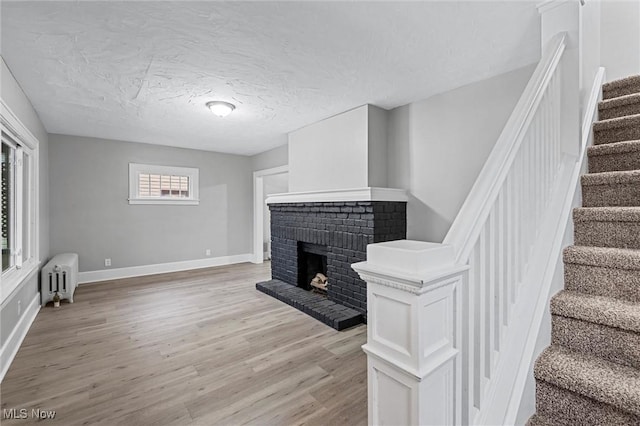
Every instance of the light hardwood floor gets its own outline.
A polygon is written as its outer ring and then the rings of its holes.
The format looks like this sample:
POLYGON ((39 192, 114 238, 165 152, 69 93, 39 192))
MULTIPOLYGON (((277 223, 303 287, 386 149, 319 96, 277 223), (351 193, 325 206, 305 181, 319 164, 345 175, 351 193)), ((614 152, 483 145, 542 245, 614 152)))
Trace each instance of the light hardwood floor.
MULTIPOLYGON (((77 288, 74 304, 64 304, 58 310, 48 306, 40 311, 0 388, 2 409, 28 409, 56 410, 56 418, 39 424, 81 425, 90 424, 119 425, 234 425, 239 424, 274 425, 304 424, 317 425, 366 425, 366 358, 360 347, 366 341, 366 326, 362 325, 342 332, 338 332, 285 304, 255 290, 255 283, 270 278, 269 264, 259 265, 246 264, 107 282, 77 288)), ((35 420, 3 420, 1 425, 27 425, 35 420)))

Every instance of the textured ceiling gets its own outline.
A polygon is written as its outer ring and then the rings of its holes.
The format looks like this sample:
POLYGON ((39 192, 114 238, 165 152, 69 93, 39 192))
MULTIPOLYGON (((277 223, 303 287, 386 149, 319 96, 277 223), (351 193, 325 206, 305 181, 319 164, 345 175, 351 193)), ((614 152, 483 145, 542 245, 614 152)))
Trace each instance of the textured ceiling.
POLYGON ((539 56, 539 19, 533 2, 196 2, 17 2, 1 1, 1 53, 49 132, 144 142, 241 154, 254 154, 284 143, 288 132, 368 102, 389 109, 535 62, 539 56), (224 119, 217 118, 205 108, 205 102, 216 99, 229 101, 237 105, 236 112, 224 119))

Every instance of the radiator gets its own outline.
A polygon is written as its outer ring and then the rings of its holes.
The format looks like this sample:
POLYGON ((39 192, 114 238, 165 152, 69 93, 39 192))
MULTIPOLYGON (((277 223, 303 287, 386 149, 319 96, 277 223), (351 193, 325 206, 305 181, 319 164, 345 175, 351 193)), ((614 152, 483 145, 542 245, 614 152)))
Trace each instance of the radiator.
POLYGON ((73 297, 78 281, 78 255, 74 253, 67 253, 57 255, 48 262, 41 270, 41 301, 42 307, 52 300, 57 291, 61 299, 68 299, 70 303, 73 303, 73 297))

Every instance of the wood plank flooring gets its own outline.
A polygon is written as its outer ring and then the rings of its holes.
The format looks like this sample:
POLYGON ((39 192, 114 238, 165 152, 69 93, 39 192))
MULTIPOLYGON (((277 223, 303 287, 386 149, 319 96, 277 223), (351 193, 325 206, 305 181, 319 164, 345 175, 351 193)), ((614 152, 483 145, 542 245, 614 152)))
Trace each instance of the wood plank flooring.
MULTIPOLYGON (((256 282, 270 279, 269 262, 262 265, 245 264, 113 281, 77 288, 74 304, 64 304, 58 310, 48 306, 41 310, 0 387, 1 409, 27 409, 29 418, 33 409, 56 410, 56 417, 38 424, 81 425, 294 425, 366 425, 367 407, 366 358, 360 347, 366 340, 366 325, 338 332, 289 306, 257 291, 256 282)), ((2 425, 35 423, 37 419, 11 420, 2 416, 2 425)))

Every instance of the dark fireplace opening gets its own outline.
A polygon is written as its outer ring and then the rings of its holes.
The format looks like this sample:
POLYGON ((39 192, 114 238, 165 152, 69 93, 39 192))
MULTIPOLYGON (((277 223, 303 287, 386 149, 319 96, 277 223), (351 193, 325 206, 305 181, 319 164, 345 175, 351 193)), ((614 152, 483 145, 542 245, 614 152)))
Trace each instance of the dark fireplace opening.
POLYGON ((316 276, 319 272, 325 276, 327 275, 327 246, 302 242, 298 242, 298 287, 308 290, 312 289, 311 282, 316 276))

